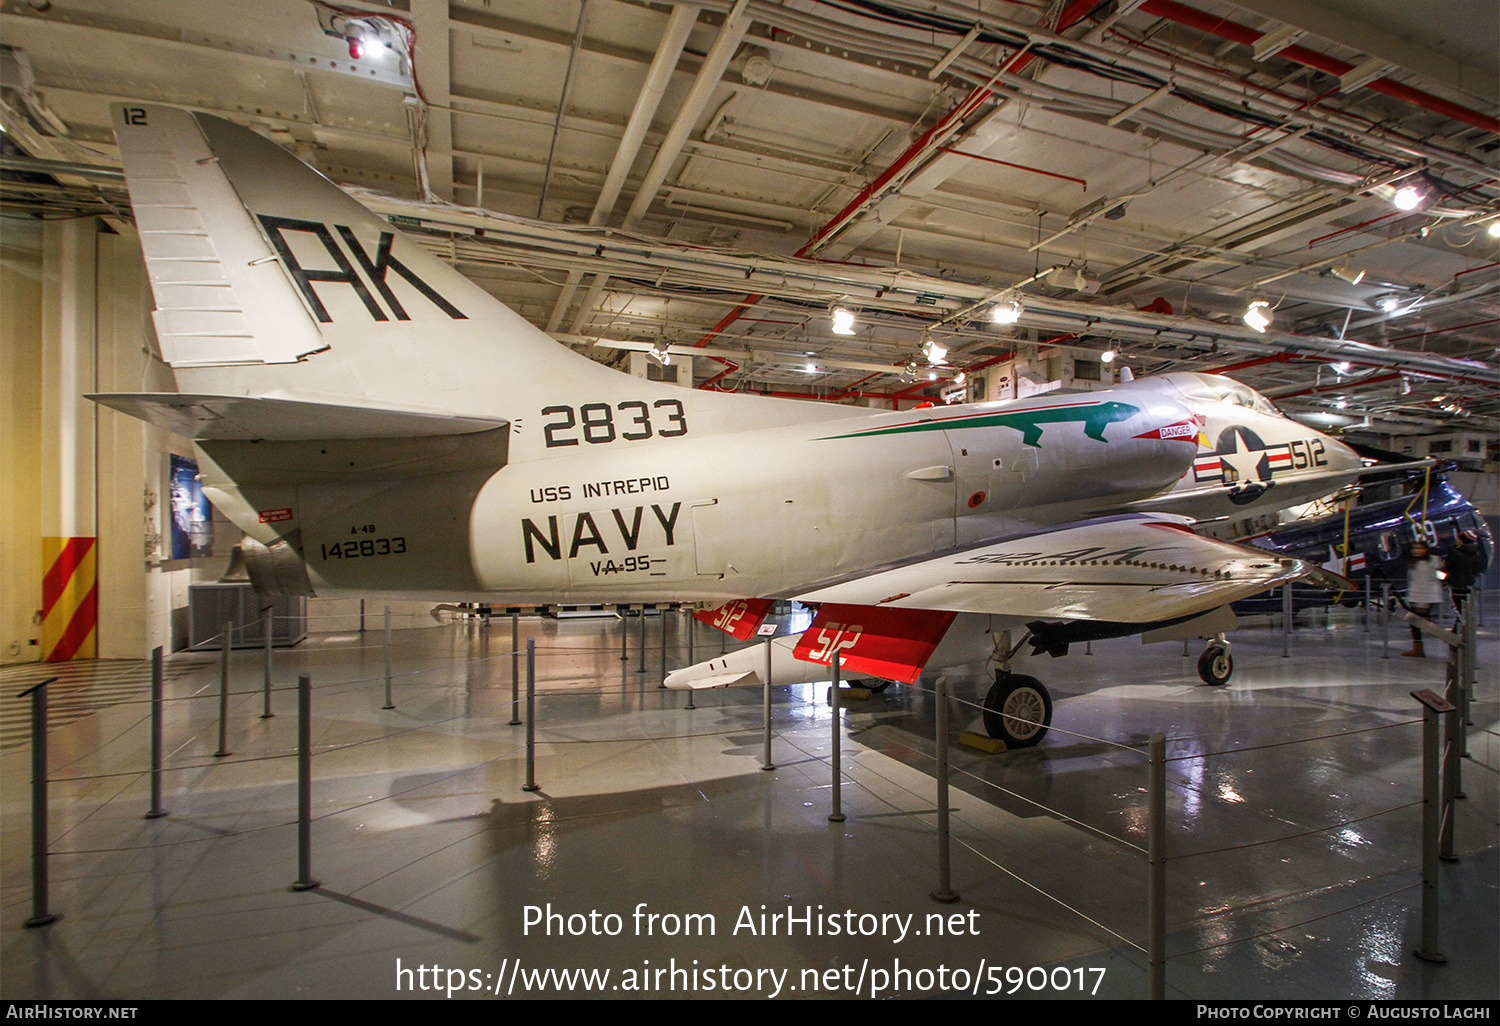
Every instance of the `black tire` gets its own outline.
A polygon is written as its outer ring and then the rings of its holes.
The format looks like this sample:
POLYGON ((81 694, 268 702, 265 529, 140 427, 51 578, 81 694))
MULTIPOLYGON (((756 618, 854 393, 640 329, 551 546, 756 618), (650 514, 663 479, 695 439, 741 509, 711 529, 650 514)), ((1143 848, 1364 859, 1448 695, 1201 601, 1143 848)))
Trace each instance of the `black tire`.
POLYGON ((888 689, 892 682, 888 680, 873 678, 866 678, 858 682, 857 686, 864 688, 872 693, 882 693, 888 689))
POLYGON ((1051 721, 1053 708, 1049 692, 1039 680, 1031 676, 1001 672, 986 696, 984 718, 986 731, 991 737, 1002 741, 1011 749, 1035 746, 1046 734, 1051 721))
POLYGON ((1220 645, 1214 644, 1207 647, 1198 659, 1198 672, 1202 680, 1208 685, 1221 686, 1228 683, 1233 673, 1233 663, 1231 654, 1220 645))

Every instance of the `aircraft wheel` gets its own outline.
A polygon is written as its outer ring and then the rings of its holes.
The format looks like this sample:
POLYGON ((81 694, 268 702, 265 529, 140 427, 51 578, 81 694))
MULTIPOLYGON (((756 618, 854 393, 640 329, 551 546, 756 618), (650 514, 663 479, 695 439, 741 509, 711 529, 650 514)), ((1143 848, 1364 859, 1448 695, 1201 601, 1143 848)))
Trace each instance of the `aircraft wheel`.
POLYGON ((1221 686, 1230 681, 1233 671, 1232 656, 1225 648, 1217 644, 1210 644, 1201 655, 1198 661, 1198 672, 1202 680, 1208 685, 1221 686))
POLYGON ((1039 680, 1031 676, 1000 672, 985 699, 984 721, 986 730, 991 737, 1004 741, 1007 747, 1012 749, 1034 746, 1045 736, 1052 717, 1052 702, 1049 692, 1039 680))
POLYGON ((892 682, 888 680, 872 678, 867 678, 858 682, 858 686, 862 687, 873 693, 882 693, 888 689, 892 682))

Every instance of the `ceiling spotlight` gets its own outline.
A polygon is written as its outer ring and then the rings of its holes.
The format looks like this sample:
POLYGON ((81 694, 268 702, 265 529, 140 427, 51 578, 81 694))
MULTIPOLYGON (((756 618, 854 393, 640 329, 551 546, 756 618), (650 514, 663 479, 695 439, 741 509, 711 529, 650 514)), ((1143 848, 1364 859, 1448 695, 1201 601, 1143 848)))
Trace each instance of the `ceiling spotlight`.
POLYGON ((659 341, 652 344, 648 352, 649 356, 665 366, 670 364, 670 355, 668 346, 665 342, 659 341))
POLYGON ((1374 304, 1379 310, 1388 314, 1394 312, 1400 304, 1399 298, 1393 294, 1388 293, 1380 296, 1374 300, 1374 304))
POLYGON ((1254 330, 1260 333, 1264 333, 1271 322, 1271 317, 1269 311, 1270 305, 1268 301, 1257 300, 1250 304, 1243 316, 1244 322, 1254 330))
POLYGON ((1346 262, 1333 265, 1330 271, 1334 276, 1351 284, 1359 284, 1363 279, 1366 273, 1364 269, 1356 271, 1346 262))
POLYGON ((954 385, 963 386, 967 380, 966 372, 961 371, 952 379, 954 385))
POLYGON ((1102 353, 1100 357, 1101 362, 1108 364, 1114 362, 1118 354, 1114 348, 1110 348, 1102 353))
POLYGON ((1409 211, 1414 209, 1421 203, 1421 193, 1414 186, 1405 186, 1396 192, 1392 202, 1399 210, 1409 211))
POLYGON ((842 306, 831 309, 831 330, 833 334, 848 336, 855 334, 854 322, 855 320, 854 313, 850 310, 842 306))
POLYGON ((1013 324, 1017 322, 1024 309, 1017 300, 1007 300, 996 304, 991 311, 991 320, 997 324, 1013 324))
POLYGON ((922 354, 930 365, 938 365, 943 363, 947 354, 947 349, 933 340, 929 339, 924 341, 921 347, 922 354))
POLYGON ((929 371, 927 376, 929 380, 935 380, 939 377, 936 371, 929 371))
POLYGON ((1331 368, 1339 375, 1347 375, 1352 369, 1352 364, 1345 361, 1331 363, 1331 368))
POLYGON ((1487 229, 1488 233, 1491 237, 1500 237, 1500 219, 1495 219, 1490 222, 1487 229))

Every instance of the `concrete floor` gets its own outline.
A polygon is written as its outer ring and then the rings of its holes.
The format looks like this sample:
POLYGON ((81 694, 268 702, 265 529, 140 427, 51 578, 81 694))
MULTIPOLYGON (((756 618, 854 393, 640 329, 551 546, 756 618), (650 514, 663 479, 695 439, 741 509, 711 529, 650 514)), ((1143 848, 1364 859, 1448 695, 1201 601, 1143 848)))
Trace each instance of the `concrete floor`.
MULTIPOLYGON (((521 637, 537 641, 537 792, 525 792, 525 726, 510 726, 510 622, 404 625, 395 632, 395 711, 385 711, 381 634, 319 634, 274 656, 274 719, 260 719, 261 653, 233 653, 228 756, 216 759, 218 664, 212 653, 168 657, 164 818, 149 820, 147 670, 142 664, 86 663, 2 670, 0 997, 88 999, 476 996, 961 996, 1146 997, 1146 740, 1157 730, 1169 736, 1168 996, 1180 998, 1500 998, 1497 612, 1492 602, 1480 632, 1481 669, 1455 830, 1460 861, 1442 866, 1441 967, 1413 957, 1420 935, 1420 732, 1412 689, 1442 687, 1442 659, 1400 659, 1405 628, 1392 624, 1390 658, 1354 611, 1302 613, 1286 659, 1279 630, 1258 619, 1234 635, 1236 676, 1226 688, 1203 687, 1179 643, 1106 642, 1028 667, 1054 691, 1054 729, 1038 748, 993 756, 953 746, 952 904, 938 904, 932 693, 898 685, 843 712, 843 823, 829 823, 832 718, 821 685, 774 688, 774 771, 763 771, 760 690, 684 694, 657 689, 662 625, 672 666, 686 661, 683 618, 648 616, 647 673, 639 672, 639 621, 629 621, 629 660, 620 660, 620 621, 521 619, 521 637), (26 704, 15 693, 54 671, 50 767, 50 926, 25 929, 31 911, 26 704), (297 893, 295 675, 314 677, 312 873, 322 887, 297 893), (563 981, 548 971, 589 970, 609 975, 563 981)), ((978 725, 977 709, 954 702, 950 734, 978 725)), ((984 686, 954 675, 954 699, 978 700, 984 686)), ((718 634, 699 625, 696 656, 718 651, 718 634)))

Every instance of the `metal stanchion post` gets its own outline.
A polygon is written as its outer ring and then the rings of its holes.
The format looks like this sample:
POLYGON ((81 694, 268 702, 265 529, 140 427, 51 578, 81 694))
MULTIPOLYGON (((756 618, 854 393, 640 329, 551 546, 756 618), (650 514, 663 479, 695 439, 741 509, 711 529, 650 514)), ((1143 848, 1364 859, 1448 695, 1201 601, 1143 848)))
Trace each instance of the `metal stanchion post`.
MULTIPOLYGON (((1462 715, 1465 705, 1464 695, 1465 655, 1462 633, 1457 644, 1450 645, 1446 669, 1446 685, 1444 697, 1454 708, 1453 712, 1445 715, 1446 733, 1443 776, 1445 813, 1451 815, 1453 798, 1463 797, 1461 759, 1466 753, 1466 733, 1463 728, 1462 715)), ((1445 857, 1452 855, 1451 843, 1445 850, 1445 857)), ((1452 829, 1450 821, 1445 823, 1445 832, 1452 829)))
POLYGON ((1190 656, 1189 643, 1190 645, 1189 639, 1185 638, 1183 640, 1183 648, 1182 655, 1185 659, 1190 656))
POLYGON ((395 709, 392 693, 392 642, 391 609, 387 604, 384 609, 384 667, 385 701, 383 709, 390 710, 395 709))
POLYGON ((311 876, 311 842, 310 829, 311 807, 311 685, 309 674, 300 674, 298 681, 298 878, 292 886, 293 891, 311 890, 321 884, 311 876))
POLYGON ((1390 583, 1382 583, 1381 611, 1382 633, 1382 659, 1389 659, 1389 636, 1390 606, 1390 583))
POLYGON ((764 745, 762 770, 770 771, 776 768, 772 760, 771 744, 772 740, 771 717, 772 655, 772 638, 767 638, 766 643, 766 663, 763 690, 763 709, 764 745))
POLYGON ((694 609, 687 609, 687 661, 688 665, 692 665, 696 662, 695 655, 695 648, 696 618, 694 609))
POLYGON ((627 606, 619 612, 621 623, 621 658, 622 663, 628 663, 628 641, 629 627, 628 618, 629 610, 627 606))
POLYGON ((668 620, 667 615, 664 610, 660 616, 660 662, 661 680, 658 688, 666 688, 665 679, 667 671, 667 632, 668 620))
POLYGON ((47 743, 47 686, 59 679, 53 676, 16 696, 21 697, 31 696, 32 748, 32 914, 24 924, 29 927, 43 926, 57 920, 59 916, 49 911, 47 854, 48 840, 47 776, 48 766, 47 743))
POLYGON ((1431 962, 1446 963, 1446 956, 1438 949, 1438 873, 1440 817, 1439 756, 1439 715, 1452 708, 1445 700, 1429 691, 1410 692, 1423 705, 1423 791, 1422 884, 1422 945, 1414 952, 1418 957, 1431 962))
MULTIPOLYGON (((1464 655, 1463 662, 1464 671, 1459 705, 1462 724, 1472 726, 1471 703, 1477 684, 1477 661, 1476 632, 1478 612, 1481 605, 1479 592, 1472 590, 1463 602, 1461 626, 1461 635, 1464 655)), ((1460 732, 1460 754, 1464 757, 1469 757, 1466 732, 1460 732)))
POLYGON ((365 619, 365 610, 366 600, 361 598, 360 602, 359 623, 359 633, 362 634, 366 632, 365 619))
POLYGON ((1370 633, 1371 629, 1371 616, 1372 588, 1371 577, 1367 571, 1363 581, 1364 595, 1364 633, 1370 633))
POLYGON ((639 667, 637 672, 644 674, 646 670, 646 621, 645 608, 643 607, 640 612, 640 632, 639 636, 640 662, 639 667))
POLYGON ((1165 734, 1156 732, 1149 740, 1148 801, 1148 846, 1150 870, 1148 889, 1148 937, 1149 997, 1153 1000, 1164 1000, 1165 994, 1166 881, 1165 877, 1166 819, 1165 734))
POLYGON ((263 711, 261 718, 270 718, 274 715, 271 709, 271 696, 273 661, 273 614, 272 607, 268 606, 263 612, 264 648, 263 660, 264 664, 263 681, 263 711))
POLYGON ((526 719, 527 731, 526 754, 526 782, 523 786, 523 791, 532 792, 539 790, 539 786, 535 781, 535 638, 528 638, 527 643, 526 669, 527 675, 527 693, 526 697, 527 713, 526 719))
POLYGON ((841 809, 841 756, 840 687, 840 653, 835 649, 831 665, 832 671, 832 679, 830 691, 831 719, 831 811, 827 819, 832 822, 844 822, 846 818, 841 809))
POLYGON ((511 657, 512 699, 511 703, 512 713, 509 725, 518 725, 522 722, 519 717, 519 658, 520 660, 518 613, 512 613, 512 635, 511 639, 512 649, 511 657))
MULTIPOLYGON (((1441 802, 1439 840, 1439 858, 1443 861, 1459 861, 1454 851, 1455 809, 1455 799, 1463 796, 1461 790, 1459 740, 1463 732, 1459 709, 1450 699, 1451 709, 1443 714, 1445 728, 1445 741, 1442 749, 1441 802)), ((1450 661, 1450 668, 1456 670, 1457 666, 1450 661)))
POLYGON ((152 654, 151 722, 151 806, 145 818, 150 819, 161 818, 167 814, 162 807, 163 717, 163 648, 157 645, 152 654))
POLYGON ((951 845, 949 815, 948 740, 948 707, 946 678, 940 675, 936 684, 935 711, 936 792, 937 803, 938 885, 929 895, 938 902, 949 903, 957 901, 960 896, 951 886, 951 845))
POLYGON ((232 622, 226 622, 223 627, 220 666, 219 726, 218 737, 218 749, 213 753, 215 757, 224 757, 233 754, 227 750, 227 720, 230 652, 233 626, 232 622))
POLYGON ((1283 657, 1289 657, 1289 642, 1293 612, 1291 586, 1290 583, 1283 585, 1282 596, 1283 634, 1283 657))

